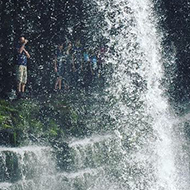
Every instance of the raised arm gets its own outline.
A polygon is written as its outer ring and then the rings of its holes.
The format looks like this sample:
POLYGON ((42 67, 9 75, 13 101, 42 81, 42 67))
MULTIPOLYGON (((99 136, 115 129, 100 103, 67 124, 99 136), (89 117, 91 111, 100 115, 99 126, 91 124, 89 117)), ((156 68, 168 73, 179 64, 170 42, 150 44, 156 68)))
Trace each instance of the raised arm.
POLYGON ((30 59, 30 53, 29 55, 28 51, 25 50, 25 47, 23 50, 25 53, 28 59, 29 57, 30 59))
MULTIPOLYGON (((19 55, 20 54, 25 50, 25 46, 28 42, 28 40, 26 38, 24 42, 22 45, 18 50, 19 55)), ((29 59, 30 55, 27 53, 29 56, 29 57, 27 56, 29 59)), ((26 52, 25 51, 25 53, 26 53, 26 52)))
POLYGON ((24 44, 19 48, 18 49, 18 53, 20 54, 24 51, 25 47, 25 44, 24 44))
POLYGON ((76 71, 75 64, 75 58, 73 53, 72 58, 72 66, 74 73, 76 71))
POLYGON ((54 67, 55 72, 57 72, 57 57, 56 55, 54 61, 53 59, 54 67))

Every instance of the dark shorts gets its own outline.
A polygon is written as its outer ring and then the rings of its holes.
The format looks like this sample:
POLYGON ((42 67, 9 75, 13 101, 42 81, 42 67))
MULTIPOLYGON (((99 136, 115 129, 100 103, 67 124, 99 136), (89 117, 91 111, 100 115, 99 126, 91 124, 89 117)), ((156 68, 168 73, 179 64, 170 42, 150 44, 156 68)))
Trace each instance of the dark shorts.
POLYGON ((57 68, 57 77, 63 78, 65 73, 65 69, 63 64, 59 64, 57 68))

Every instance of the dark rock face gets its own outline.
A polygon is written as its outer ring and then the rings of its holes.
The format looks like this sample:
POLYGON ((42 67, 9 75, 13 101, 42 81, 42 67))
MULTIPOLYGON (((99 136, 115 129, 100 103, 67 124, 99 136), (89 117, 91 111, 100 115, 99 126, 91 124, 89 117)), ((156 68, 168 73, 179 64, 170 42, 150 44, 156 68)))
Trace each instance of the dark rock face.
POLYGON ((190 40, 189 36, 190 28, 190 18, 189 13, 190 9, 190 5, 188 0, 183 0, 185 1, 179 0, 180 1, 175 0, 167 1, 168 0, 160 1, 155 1, 155 3, 157 8, 160 13, 160 24, 164 33, 165 37, 164 41, 165 45, 166 57, 168 54, 168 50, 173 51, 171 46, 175 47, 175 59, 176 65, 171 67, 168 72, 173 71, 176 66, 175 71, 173 74, 173 81, 171 85, 172 89, 170 94, 176 101, 183 102, 189 99, 190 87, 189 89, 190 79, 189 75, 190 71, 189 63, 190 61, 190 49, 189 44, 190 40))
MULTIPOLYGON (((28 89, 38 93, 41 91, 51 91, 53 87, 52 79, 55 77, 52 67, 52 61, 54 54, 56 44, 61 41, 65 42, 66 39, 74 40, 78 38, 83 41, 87 41, 91 43, 92 39, 86 39, 86 37, 92 38, 94 34, 89 37, 90 32, 88 26, 88 13, 92 5, 86 6, 84 1, 80 0, 64 1, 57 1, 53 0, 49 1, 45 1, 39 0, 38 2, 28 1, 9 0, 9 1, 0 1, 0 18, 1 16, 0 27, 1 36, 0 43, 1 43, 0 50, 2 52, 0 56, 0 87, 1 97, 6 97, 7 93, 11 91, 12 88, 15 88, 15 46, 20 35, 26 36, 29 40, 28 49, 32 58, 29 62, 29 68, 30 72, 29 77, 28 89), (72 33, 70 30, 72 27, 72 33)), ((190 6, 188 0, 179 1, 175 0, 168 1, 166 0, 155 0, 155 9, 157 9, 160 14, 160 24, 165 36, 165 49, 171 49, 171 41, 177 50, 176 59, 177 65, 173 83, 171 95, 176 100, 183 98, 183 100, 188 99, 190 90, 189 86, 190 80, 190 69, 189 65, 190 55, 189 41, 190 23, 189 12, 190 6)))
POLYGON ((41 0, 37 2, 30 1, 24 2, 26 1, 9 0, 11 1, 0 1, 0 29, 1 35, 0 42, 1 44, 0 49, 1 53, 0 58, 0 87, 1 97, 5 97, 10 90, 15 87, 16 80, 15 79, 15 63, 16 65, 15 49, 19 36, 24 35, 29 41, 27 49, 31 55, 31 59, 28 64, 30 71, 28 85, 29 89, 33 88, 36 92, 44 90, 39 89, 39 84, 46 87, 45 90, 51 90, 52 84, 51 80, 54 75, 52 64, 52 60, 55 52, 55 45, 60 42, 65 43, 66 39, 74 40, 77 38, 81 38, 83 25, 82 2, 81 0, 77 1, 74 0, 70 1, 43 1, 41 0), (68 28, 71 24, 73 30, 70 34, 68 28), (75 22, 73 24, 69 22, 75 22))
POLYGON ((9 181, 13 182, 18 180, 20 177, 21 171, 19 171, 18 162, 18 158, 16 154, 17 153, 15 153, 11 151, 2 151, 0 156, 1 166, 0 164, 1 171, 0 178, 0 182, 9 181))

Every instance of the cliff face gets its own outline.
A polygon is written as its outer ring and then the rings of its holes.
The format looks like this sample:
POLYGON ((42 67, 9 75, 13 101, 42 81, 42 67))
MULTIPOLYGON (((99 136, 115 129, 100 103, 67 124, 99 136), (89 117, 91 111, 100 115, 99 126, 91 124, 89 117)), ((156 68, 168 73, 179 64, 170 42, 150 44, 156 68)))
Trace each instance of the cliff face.
MULTIPOLYGON (((82 42, 88 42, 88 46, 94 46, 93 35, 101 36, 101 38, 95 39, 101 41, 102 36, 99 33, 99 28, 91 25, 94 19, 92 15, 89 15, 92 10, 93 3, 85 4, 85 1, 56 1, 52 0, 47 2, 40 0, 37 3, 32 1, 23 1, 11 0, 7 2, 5 1, 0 1, 0 31, 2 35, 0 42, 2 45, 0 48, 1 52, 0 59, 0 97, 6 97, 8 92, 16 86, 15 73, 15 48, 19 35, 24 35, 29 41, 27 48, 32 58, 29 62, 29 82, 27 87, 34 92, 38 93, 43 91, 52 91, 55 75, 53 69, 52 60, 54 56, 56 44, 67 39, 73 42, 77 39, 81 39, 82 42)), ((190 69, 189 64, 190 56, 189 40, 190 23, 189 12, 190 8, 188 0, 179 1, 175 0, 167 1, 169 0, 154 0, 155 7, 160 13, 160 27, 164 32, 166 44, 166 49, 171 49, 171 41, 176 50, 177 64, 177 69, 172 91, 174 99, 181 100, 181 96, 188 98, 190 90, 189 87, 190 79, 189 75, 190 69)), ((95 12, 95 14, 101 24, 103 19, 103 17, 95 12), (98 14, 100 18, 97 17, 98 14)))
POLYGON ((190 18, 189 13, 190 9, 190 5, 188 0, 180 1, 173 0, 169 1, 165 0, 162 1, 158 0, 154 2, 158 5, 158 12, 160 12, 160 25, 163 31, 165 39, 164 38, 165 44, 165 48, 167 52, 165 56, 168 56, 168 52, 174 51, 175 62, 172 66, 168 72, 175 70, 173 78, 173 82, 171 85, 173 89, 170 95, 174 97, 174 99, 180 102, 189 101, 189 95, 190 89, 189 87, 190 79, 189 75, 190 71, 189 63, 190 59, 190 52, 189 43, 190 39, 189 35, 190 29, 190 18))

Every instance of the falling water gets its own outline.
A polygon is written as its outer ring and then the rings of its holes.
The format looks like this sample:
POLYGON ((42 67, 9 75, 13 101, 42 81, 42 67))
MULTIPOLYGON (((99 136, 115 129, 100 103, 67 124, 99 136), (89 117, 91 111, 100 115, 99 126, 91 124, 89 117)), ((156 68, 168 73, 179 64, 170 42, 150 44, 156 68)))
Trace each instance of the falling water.
MULTIPOLYGON (((145 0, 141 1, 135 0, 95 0, 92 14, 95 9, 102 16, 103 20, 92 25, 92 27, 98 27, 99 32, 109 41, 107 44, 109 49, 107 59, 105 64, 108 65, 106 86, 102 94, 94 93, 91 97, 94 101, 88 111, 89 121, 86 121, 86 125, 95 131, 94 134, 83 139, 71 139, 68 143, 72 159, 70 171, 61 171, 56 169, 56 158, 47 147, 45 149, 38 147, 40 151, 29 147, 26 149, 13 149, 1 148, 0 151, 1 166, 4 170, 1 179, 0 188, 4 190, 26 190, 30 189, 35 190, 59 190, 63 189, 72 190, 165 190, 185 190, 189 189, 189 170, 187 148, 187 143, 183 133, 184 119, 178 118, 173 112, 165 92, 165 88, 163 84, 163 79, 168 76, 164 71, 163 63, 165 61, 162 54, 163 50, 162 43, 163 37, 158 24, 159 19, 154 10, 154 3, 150 0, 145 0), (7 164, 8 155, 16 159, 17 165, 13 166, 18 169, 19 177, 11 181, 10 170, 11 170, 7 164)), ((92 15, 90 19, 92 23, 99 20, 92 15)), ((85 0, 86 5, 93 2, 85 0)))
POLYGON ((52 186, 48 183, 49 182, 44 180, 44 177, 47 181, 47 177, 51 175, 55 172, 54 168, 55 168, 54 162, 51 161, 51 154, 52 150, 48 147, 30 146, 26 147, 18 148, 11 148, 1 147, 0 150, 0 167, 1 171, 0 180, 0 188, 1 190, 12 189, 38 189, 36 188, 42 189, 51 187, 52 186))
MULTIPOLYGON (((139 1, 117 1, 107 2, 107 4, 99 1, 100 10, 105 12, 107 24, 105 35, 110 37, 110 47, 114 47, 115 51, 114 55, 110 56, 108 62, 112 63, 114 70, 108 91, 113 98, 108 101, 114 101, 112 109, 110 109, 110 115, 115 119, 117 127, 116 134, 120 139, 121 151, 123 155, 122 166, 120 170, 126 186, 130 189, 172 189, 170 190, 188 189, 189 185, 188 180, 189 178, 188 171, 179 171, 179 165, 183 166, 182 162, 178 163, 179 158, 176 152, 181 152, 183 159, 189 156, 180 150, 180 144, 185 144, 185 140, 179 142, 179 138, 184 139, 184 136, 176 137, 176 128, 182 127, 176 125, 175 120, 168 101, 164 93, 163 78, 167 77, 164 72, 162 54, 163 48, 161 45, 162 40, 162 35, 158 27, 158 19, 154 11, 154 6, 151 0, 139 1), (131 166, 135 170, 139 170, 138 174, 130 175, 128 171, 131 166), (127 141, 135 151, 129 152, 124 145, 127 141), (185 172, 187 176, 180 175, 185 172), (178 143, 178 147, 174 146, 178 143)), ((188 162, 185 163, 186 167, 188 169, 188 162)))

